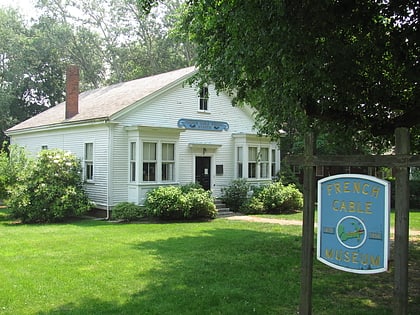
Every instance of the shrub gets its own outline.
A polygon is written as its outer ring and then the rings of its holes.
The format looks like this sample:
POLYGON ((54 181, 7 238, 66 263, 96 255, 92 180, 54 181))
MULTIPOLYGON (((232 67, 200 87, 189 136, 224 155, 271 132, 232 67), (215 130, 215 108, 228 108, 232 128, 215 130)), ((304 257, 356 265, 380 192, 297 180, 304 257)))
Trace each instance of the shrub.
POLYGON ((266 186, 258 195, 258 199, 260 199, 264 206, 265 212, 270 213, 281 213, 282 205, 285 201, 284 196, 282 193, 284 186, 281 182, 275 182, 270 185, 266 186))
POLYGON ((146 210, 148 215, 152 217, 156 217, 164 219, 180 219, 184 218, 185 209, 189 209, 188 199, 186 197, 182 192, 180 187, 176 186, 162 186, 152 190, 147 193, 145 204, 146 210))
POLYGON ((127 202, 122 202, 118 204, 112 209, 112 218, 118 220, 133 221, 141 219, 147 216, 146 212, 145 207, 140 206, 133 203, 127 202))
POLYGON ((264 205, 262 201, 256 196, 254 196, 249 199, 249 200, 242 208, 241 212, 245 214, 261 214, 265 212, 264 205))
POLYGON ((293 184, 302 192, 303 191, 303 187, 301 183, 299 182, 299 178, 292 170, 291 165, 287 164, 282 161, 281 163, 280 180, 281 183, 286 186, 293 184))
POLYGON ((279 182, 274 183, 265 187, 258 196, 258 199, 260 199, 264 206, 265 212, 270 213, 282 213, 302 209, 303 205, 303 196, 301 192, 293 184, 286 186, 279 182))
POLYGON ((2 150, 1 152, 0 150, 0 200, 5 199, 7 196, 8 176, 7 171, 8 169, 9 159, 6 152, 2 150))
POLYGON ((187 218, 215 218, 217 214, 216 207, 210 191, 207 191, 202 188, 194 188, 187 191, 186 196, 190 209, 186 209, 185 216, 187 218))
MULTIPOLYGON (((268 185, 256 187, 252 188, 253 192, 252 197, 244 200, 242 204, 238 205, 237 208, 241 212, 245 214, 277 213, 282 213, 297 210, 301 210, 303 206, 303 195, 296 186, 292 184, 286 186, 279 182, 275 182, 268 185)), ((235 183, 231 186, 236 188, 238 185, 235 183)), ((231 187, 229 186, 229 192, 231 187)))
POLYGON ((215 205, 210 191, 207 191, 202 188, 195 188, 198 186, 189 184, 181 187, 173 186, 159 187, 148 192, 145 203, 146 211, 149 216, 165 219, 184 219, 207 218, 214 218, 217 213, 215 205))
POLYGON ((19 173, 23 172, 28 166, 32 161, 32 160, 28 158, 26 153, 24 149, 20 147, 13 145, 9 146, 7 151, 5 143, 0 152, 0 199, 8 199, 10 192, 11 187, 15 185, 18 181, 19 173))
POLYGON ((247 201, 250 184, 244 179, 237 179, 232 181, 231 185, 221 190, 222 194, 221 198, 222 200, 230 210, 236 212, 240 211, 243 206, 247 201))
POLYGON ((281 213, 282 212, 288 212, 297 210, 301 210, 303 207, 303 195, 300 191, 295 185, 292 184, 287 186, 283 186, 281 193, 283 196, 283 203, 280 208, 281 213))
POLYGON ((190 183, 188 184, 187 184, 180 186, 182 193, 186 194, 187 193, 192 190, 197 189, 202 189, 202 186, 198 183, 190 183))
POLYGON ((20 171, 17 177, 17 181, 12 187, 7 203, 11 211, 11 216, 25 223, 42 222, 55 222, 67 218, 75 216, 80 216, 90 209, 91 204, 83 189, 83 183, 81 177, 81 167, 79 159, 70 153, 59 150, 42 150, 38 157, 33 163, 28 163, 25 168, 20 171))

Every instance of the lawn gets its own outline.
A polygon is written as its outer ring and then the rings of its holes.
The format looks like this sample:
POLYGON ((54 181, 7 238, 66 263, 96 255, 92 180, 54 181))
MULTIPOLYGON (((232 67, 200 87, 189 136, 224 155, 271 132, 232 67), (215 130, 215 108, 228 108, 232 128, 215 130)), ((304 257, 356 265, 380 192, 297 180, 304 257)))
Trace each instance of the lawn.
MULTIPOLYGON (((296 314, 299 302, 301 227, 296 226, 236 221, 218 219, 208 222, 180 223, 154 223, 120 224, 102 221, 82 220, 61 224, 37 225, 22 225, 9 222, 3 210, 0 214, 0 314, 265 314, 296 314)), ((373 275, 358 275, 337 271, 315 261, 313 285, 313 314, 392 314, 393 266, 389 272, 373 275)), ((411 314, 420 314, 420 238, 411 239, 410 252, 410 269, 409 308, 411 314)), ((411 214, 416 229, 420 231, 420 212, 411 214)))

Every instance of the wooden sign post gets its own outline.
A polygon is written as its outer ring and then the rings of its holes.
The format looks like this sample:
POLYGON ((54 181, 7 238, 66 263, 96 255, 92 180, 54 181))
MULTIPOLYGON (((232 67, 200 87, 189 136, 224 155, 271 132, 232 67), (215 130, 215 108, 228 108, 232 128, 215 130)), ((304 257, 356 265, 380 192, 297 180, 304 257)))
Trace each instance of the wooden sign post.
POLYGON ((420 167, 420 156, 410 156, 409 133, 408 128, 401 128, 395 129, 395 147, 396 155, 383 156, 379 155, 361 155, 346 156, 342 155, 326 156, 315 156, 315 138, 312 132, 305 135, 305 151, 303 156, 287 156, 285 161, 292 165, 301 165, 304 169, 304 198, 302 254, 301 269, 301 285, 299 315, 308 315, 312 314, 312 286, 314 243, 314 216, 316 191, 315 172, 315 166, 369 166, 373 167, 382 166, 392 167, 396 170, 395 215, 395 256, 394 299, 394 315, 408 315, 408 261, 409 227, 408 223, 409 209, 409 167, 414 166, 420 167))
POLYGON ((314 242, 314 217, 316 189, 315 176, 315 166, 312 161, 315 151, 315 138, 313 133, 308 133, 305 138, 305 162, 303 163, 304 167, 304 198, 303 221, 302 231, 303 237, 302 243, 301 266, 301 273, 300 310, 299 314, 311 314, 312 304, 312 286, 313 264, 313 260, 314 250, 313 246, 314 242))
MULTIPOLYGON (((394 315, 400 314, 404 315, 408 314, 408 259, 409 237, 409 177, 409 171, 408 166, 395 165, 396 178, 395 189, 395 246, 394 251, 395 263, 394 286, 394 315)), ((395 149, 397 157, 402 157, 408 155, 410 151, 410 142, 408 129, 398 128, 395 133, 395 149)), ((412 164, 415 167, 420 165, 412 164)))

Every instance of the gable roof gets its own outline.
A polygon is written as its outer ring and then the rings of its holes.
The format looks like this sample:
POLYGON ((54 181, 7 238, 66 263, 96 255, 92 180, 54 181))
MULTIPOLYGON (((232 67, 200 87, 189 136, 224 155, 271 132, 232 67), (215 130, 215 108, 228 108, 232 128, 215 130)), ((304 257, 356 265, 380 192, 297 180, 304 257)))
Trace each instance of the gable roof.
POLYGON ((110 86, 84 92, 79 95, 79 113, 69 119, 65 119, 65 101, 27 120, 22 122, 5 131, 9 133, 31 129, 37 129, 46 126, 58 125, 70 123, 76 123, 94 120, 105 120, 125 109, 138 101, 157 94, 161 91, 185 80, 196 72, 195 66, 181 69, 135 80, 116 84, 110 86))

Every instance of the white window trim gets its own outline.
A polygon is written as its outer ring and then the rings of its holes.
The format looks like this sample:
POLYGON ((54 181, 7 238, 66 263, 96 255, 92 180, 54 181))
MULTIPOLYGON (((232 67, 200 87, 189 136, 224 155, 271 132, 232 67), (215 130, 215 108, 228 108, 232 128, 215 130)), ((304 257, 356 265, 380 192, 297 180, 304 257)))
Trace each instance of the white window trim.
POLYGON ((160 163, 158 158, 158 166, 160 170, 160 181, 165 182, 174 182, 175 178, 176 157, 175 153, 176 143, 163 140, 159 142, 160 152, 160 163), (165 144, 172 144, 173 146, 173 160, 164 160, 162 154, 163 156, 163 145, 165 144), (163 165, 165 164, 172 165, 172 178, 170 179, 163 179, 163 165))
POLYGON ((142 147, 141 156, 141 176, 140 181, 143 183, 154 183, 158 182, 159 174, 158 175, 159 170, 158 163, 159 152, 159 148, 158 141, 154 140, 143 140, 142 142, 141 149, 142 147), (144 157, 144 147, 145 143, 151 143, 155 144, 155 159, 153 160, 145 160, 144 157), (144 180, 144 164, 146 163, 155 163, 154 178, 154 180, 144 180))
POLYGON ((138 181, 138 165, 139 165, 138 161, 139 157, 139 152, 138 143, 136 140, 132 140, 130 141, 129 142, 129 154, 128 159, 129 167, 128 172, 129 172, 128 176, 130 184, 131 183, 137 183, 138 181), (134 144, 134 159, 132 159, 133 153, 133 149, 132 145, 134 144), (134 165, 134 181, 133 178, 133 163, 134 165))
POLYGON ((138 177, 138 183, 146 184, 159 183, 175 183, 177 180, 177 167, 178 163, 177 146, 177 141, 170 139, 160 139, 156 140, 156 139, 145 138, 141 140, 141 152, 139 155, 138 163, 140 171, 141 176, 138 177), (155 181, 143 181, 143 167, 144 163, 149 163, 143 159, 143 153, 144 143, 156 143, 155 177, 155 181), (162 144, 173 144, 174 151, 173 170, 172 179, 168 180, 163 180, 162 167, 163 163, 168 161, 162 159, 162 144))
POLYGON ((237 168, 240 161, 238 160, 237 151, 241 146, 243 151, 242 156, 242 177, 239 177, 239 170, 237 169, 235 170, 235 174, 236 178, 242 178, 250 180, 271 180, 277 174, 272 174, 272 167, 274 163, 276 170, 278 165, 278 149, 271 144, 260 144, 249 142, 242 145, 240 144, 235 147, 235 163, 237 168), (249 155, 249 148, 257 148, 257 161, 250 161, 256 163, 256 177, 249 177, 249 162, 250 164, 249 155), (268 160, 262 161, 260 159, 262 149, 268 149, 268 160), (266 177, 261 177, 262 166, 266 165, 267 171, 266 177), (275 149, 276 160, 273 161, 271 153, 275 149))
POLYGON ((259 164, 258 159, 259 153, 258 146, 254 145, 248 145, 247 148, 246 156, 248 157, 247 168, 247 178, 252 179, 258 179, 259 177, 259 164), (250 176, 249 172, 251 163, 254 164, 255 164, 255 177, 250 177, 250 176), (255 160, 250 160, 249 153, 250 155, 250 150, 251 148, 256 150, 256 155, 255 160))
POLYGON ((200 87, 198 98, 198 112, 203 113, 209 113, 210 111, 210 101, 209 103, 210 95, 210 91, 208 86, 207 85, 203 85, 205 86, 200 87), (207 89, 207 97, 202 97, 202 93, 203 89, 207 89), (201 107, 202 102, 206 103, 205 104, 205 108, 203 110, 201 107))
POLYGON ((277 159, 278 161, 277 154, 277 149, 270 147, 270 153, 269 153, 271 156, 270 162, 270 166, 271 178, 275 178, 277 174, 277 159))
POLYGON ((242 146, 237 146, 235 149, 236 171, 235 169, 236 175, 235 173, 236 178, 244 178, 244 147, 242 146))
POLYGON ((84 143, 84 156, 83 154, 84 160, 84 172, 83 176, 85 181, 89 183, 91 183, 95 181, 95 165, 94 161, 95 157, 95 146, 93 141, 89 141, 84 143), (87 156, 87 145, 90 144, 92 145, 92 160, 86 158, 87 156), (91 165, 92 167, 92 171, 91 178, 88 178, 88 165, 91 165))
POLYGON ((272 175, 271 177, 270 156, 271 153, 270 146, 261 146, 259 149, 258 155, 256 155, 260 157, 260 159, 258 159, 258 163, 260 168, 259 171, 259 178, 264 179, 271 179, 272 175), (267 155, 267 159, 266 160, 262 160, 262 150, 266 150, 267 155), (264 168, 266 172, 266 173, 264 177, 262 175, 264 168))

